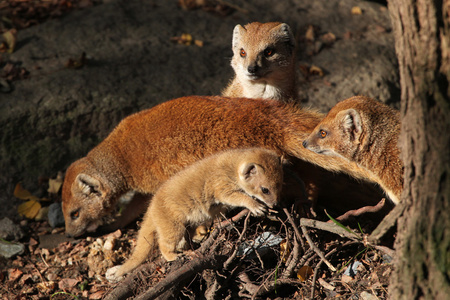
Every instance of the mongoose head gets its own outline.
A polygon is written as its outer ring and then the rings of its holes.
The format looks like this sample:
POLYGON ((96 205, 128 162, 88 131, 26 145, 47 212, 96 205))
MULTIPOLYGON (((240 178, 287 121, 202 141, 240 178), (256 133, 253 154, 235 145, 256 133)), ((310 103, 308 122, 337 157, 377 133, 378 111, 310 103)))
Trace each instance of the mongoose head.
POLYGON ((246 193, 252 197, 264 203, 269 207, 272 208, 279 203, 283 180, 283 172, 281 159, 272 151, 265 151, 262 153, 258 153, 258 157, 254 157, 247 161, 242 162, 239 167, 239 185, 244 191, 246 193))
POLYGON ((360 113, 357 109, 349 108, 342 110, 337 104, 328 114, 315 128, 309 136, 303 143, 303 146, 308 149, 320 154, 329 155, 340 156, 350 160, 354 158, 359 149, 361 143, 360 138, 363 132, 363 127, 360 113))
POLYGON ((232 48, 233 52, 233 56, 231 64, 237 76, 244 80, 271 82, 286 79, 286 68, 293 68, 295 57, 295 40, 290 28, 287 24, 275 22, 269 23, 262 23, 254 22, 244 26, 236 25, 233 32, 232 48))
POLYGON ((80 236, 87 231, 93 233, 101 223, 101 218, 109 212, 111 196, 111 189, 109 184, 99 172, 97 172, 90 162, 85 157, 73 163, 67 170, 62 190, 62 207, 65 220, 66 235, 70 237, 80 236))

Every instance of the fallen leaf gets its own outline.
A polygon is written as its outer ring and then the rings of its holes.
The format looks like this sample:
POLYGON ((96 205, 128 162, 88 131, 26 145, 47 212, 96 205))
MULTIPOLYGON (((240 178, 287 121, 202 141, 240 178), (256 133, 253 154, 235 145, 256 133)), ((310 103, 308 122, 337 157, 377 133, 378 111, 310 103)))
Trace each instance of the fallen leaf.
POLYGON ((302 282, 307 280, 308 278, 309 277, 314 273, 312 268, 308 266, 303 266, 298 270, 297 275, 297 276, 302 282))
POLYGON ((194 43, 195 45, 199 47, 203 47, 204 44, 203 41, 199 40, 195 40, 194 43))
POLYGON ((305 34, 305 38, 308 42, 309 41, 313 42, 315 39, 314 27, 311 25, 310 24, 305 34))
POLYGON ((41 204, 38 201, 34 200, 30 200, 26 202, 19 205, 17 210, 19 214, 20 215, 30 219, 32 219, 36 217, 41 208, 41 204))
POLYGON ((322 77, 323 75, 324 77, 324 73, 322 69, 314 65, 312 65, 309 70, 309 73, 313 75, 318 75, 322 77))
POLYGON ((60 280, 58 284, 58 288, 61 289, 70 289, 76 286, 76 285, 81 281, 77 279, 65 278, 61 280, 60 280))
POLYGON ((291 252, 290 246, 289 242, 285 239, 280 244, 280 249, 282 260, 285 264, 291 252))
POLYGON ((361 8, 357 6, 353 6, 355 7, 352 7, 351 12, 354 15, 362 15, 362 13, 363 13, 361 8))
POLYGON ((105 294, 106 291, 98 291, 94 293, 89 295, 89 299, 102 299, 104 294, 105 294))
POLYGON ((187 45, 191 45, 193 44, 199 47, 203 47, 203 41, 199 40, 194 40, 194 39, 191 34, 185 33, 178 37, 172 37, 170 40, 179 44, 187 45))
POLYGON ((73 69, 78 69, 82 67, 86 64, 87 61, 86 54, 87 53, 83 52, 80 57, 81 58, 75 59, 69 58, 65 65, 66 68, 73 69))
POLYGON ((329 45, 333 44, 336 40, 336 36, 333 33, 329 32, 321 36, 321 40, 326 44, 329 45))
POLYGON ((14 281, 18 279, 23 273, 23 272, 18 269, 10 269, 8 270, 9 276, 9 281, 13 282, 14 281))
POLYGON ((328 290, 334 291, 335 287, 324 280, 325 279, 319 278, 318 281, 321 286, 328 290))
POLYGON ((61 172, 58 172, 58 174, 56 178, 54 179, 49 179, 49 185, 48 192, 50 193, 57 194, 62 185, 63 181, 63 177, 61 172))
POLYGON ((51 292, 56 289, 57 286, 55 282, 53 281, 49 281, 47 282, 41 282, 37 284, 37 286, 38 290, 42 293, 47 293, 47 294, 51 292))
POLYGON ((13 193, 16 198, 23 200, 35 200, 35 201, 39 200, 39 198, 33 195, 27 190, 22 187, 21 183, 17 183, 13 193))
POLYGON ((4 52, 11 53, 14 51, 16 45, 17 37, 17 31, 16 29, 12 29, 8 31, 3 33, 3 35, 2 35, 4 40, 0 45, 0 52, 4 52))
POLYGON ((353 277, 343 274, 341 278, 341 281, 345 283, 348 283, 352 281, 353 279, 353 277))

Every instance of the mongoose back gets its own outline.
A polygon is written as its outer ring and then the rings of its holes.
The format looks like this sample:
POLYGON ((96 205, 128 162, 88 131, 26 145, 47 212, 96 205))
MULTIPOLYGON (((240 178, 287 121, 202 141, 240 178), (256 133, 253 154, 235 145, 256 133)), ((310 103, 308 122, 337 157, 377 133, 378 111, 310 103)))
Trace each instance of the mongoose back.
POLYGON ((244 26, 236 25, 233 32, 232 46, 233 54, 231 64, 236 75, 222 93, 222 96, 272 99, 284 101, 297 100, 296 51, 295 40, 291 30, 287 24, 278 22, 264 23, 253 22, 244 26))
POLYGON ((136 246, 130 258, 121 266, 115 267, 107 271, 107 278, 112 281, 116 281, 137 267, 147 258, 157 240, 161 253, 166 260, 171 261, 176 259, 178 250, 185 249, 190 236, 186 228, 193 228, 206 222, 211 221, 221 212, 225 212, 228 208, 239 207, 247 208, 256 216, 264 215, 268 207, 272 208, 277 205, 279 200, 283 181, 283 175, 281 159, 274 151, 258 148, 250 148, 224 151, 201 160, 189 166, 172 177, 161 186, 155 194, 145 215, 138 236, 136 246))
MULTIPOLYGON (((137 191, 137 196, 149 194, 153 195, 162 183, 186 166, 202 158, 220 151, 237 148, 261 147, 273 150, 291 161, 299 177, 304 181, 306 186, 318 179, 326 178, 331 175, 316 165, 330 171, 345 172, 357 178, 368 178, 370 174, 353 163, 339 157, 325 157, 303 148, 302 143, 322 118, 322 114, 300 108, 294 103, 284 103, 274 100, 262 101, 258 99, 189 96, 168 101, 125 118, 110 134, 107 138, 94 148, 84 157, 76 161, 67 169, 62 190, 62 204, 67 236, 78 236, 88 231, 94 231, 101 223, 101 218, 111 212, 120 196, 130 190, 137 191)), ((145 210, 146 204, 142 197, 135 197, 124 212, 125 220, 119 227, 134 220, 145 210)), ((329 188, 338 179, 334 175, 327 183, 329 188)))
POLYGON ((326 116, 316 127, 303 144, 306 148, 320 154, 342 157, 357 164, 373 173, 374 181, 379 184, 394 203, 398 204, 403 185, 403 165, 399 156, 398 139, 400 131, 400 119, 399 112, 386 105, 368 97, 356 96, 340 102, 333 107, 326 116))

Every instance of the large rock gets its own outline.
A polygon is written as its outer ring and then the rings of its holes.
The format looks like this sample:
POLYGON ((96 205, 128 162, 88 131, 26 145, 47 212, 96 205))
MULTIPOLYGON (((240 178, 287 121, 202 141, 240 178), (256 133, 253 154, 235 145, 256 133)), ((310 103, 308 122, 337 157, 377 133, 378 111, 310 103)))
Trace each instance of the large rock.
POLYGON ((18 62, 31 73, 29 79, 13 82, 13 91, 7 94, 0 94, 0 191, 0 201, 10 203, 14 183, 21 181, 28 188, 36 188, 39 175, 52 176, 86 153, 107 135, 123 117, 175 97, 193 94, 219 94, 233 74, 230 66, 232 30, 237 23, 245 24, 251 21, 282 21, 290 24, 297 35, 299 47, 298 60, 305 65, 316 65, 325 71, 325 77, 300 78, 300 97, 306 105, 326 111, 339 100, 358 94, 373 96, 389 103, 396 103, 398 96, 398 81, 393 37, 390 31, 390 22, 386 8, 376 3, 352 0, 340 1, 295 0, 285 1, 232 1, 248 13, 238 10, 225 18, 202 10, 184 11, 173 1, 110 0, 92 8, 76 11, 61 18, 19 31, 17 49, 10 55, 2 54, 3 60, 18 62), (328 47, 318 47, 319 51, 310 55, 304 35, 309 25, 315 26, 318 36, 331 32, 338 38, 328 47), (205 43, 203 47, 178 45, 170 41, 171 37, 178 36, 187 32, 205 43), (84 51, 89 61, 81 69, 71 69, 64 67, 68 60, 79 58, 84 51), (362 8, 363 15, 351 15, 353 5, 362 8))

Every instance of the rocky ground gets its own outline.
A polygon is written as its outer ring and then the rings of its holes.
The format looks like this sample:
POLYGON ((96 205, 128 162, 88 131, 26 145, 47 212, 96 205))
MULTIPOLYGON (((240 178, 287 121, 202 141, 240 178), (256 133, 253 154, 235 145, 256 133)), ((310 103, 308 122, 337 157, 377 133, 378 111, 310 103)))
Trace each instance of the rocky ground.
MULTIPOLYGON (((57 243, 64 227, 52 228, 47 221, 26 220, 17 214, 17 205, 23 202, 13 195, 18 181, 40 199, 46 197, 52 200, 40 203, 45 207, 60 198, 48 194, 48 178, 54 178, 76 159, 82 156, 106 136, 123 117, 173 98, 192 94, 209 95, 218 94, 231 78, 231 37, 234 26, 252 21, 282 21, 288 23, 296 33, 298 48, 300 97, 302 104, 325 112, 338 101, 357 94, 371 96, 398 107, 399 88, 393 37, 387 9, 383 4, 364 1, 282 1, 213 1, 197 8, 183 9, 177 1, 108 0, 100 1, 52 1, 53 7, 34 7, 19 11, 16 6, 18 1, 9 0, 0 4, 2 33, 17 27, 17 41, 11 54, 6 47, 0 58, 0 188, 1 218, 8 217, 23 230, 23 235, 12 235, 7 240, 15 240, 24 245, 23 254, 7 259, 0 258, 2 269, 0 295, 7 298, 70 298, 74 296, 93 299, 104 296, 114 286, 104 281, 104 266, 119 262, 129 253, 135 232, 131 229, 123 231, 110 238, 115 246, 111 249, 104 248, 108 237, 103 237, 57 243), (186 32, 201 43, 187 45, 173 41, 186 32)), ((360 298, 363 292, 383 297, 389 273, 388 259, 377 250, 356 246, 331 262, 343 266, 360 252, 359 258, 365 269, 346 283, 339 274, 322 272, 322 279, 328 283, 338 282, 334 289, 318 286, 320 297, 342 295, 360 298)), ((310 293, 310 278, 286 297, 310 293)), ((250 276, 259 284, 270 277, 255 272, 250 276)), ((163 277, 171 266, 162 264, 156 272, 163 277)), ((330 238, 320 245, 332 249, 337 242, 330 238)), ((187 288, 186 294, 202 287, 200 283, 187 288)), ((315 256, 309 262, 314 269, 320 259, 315 256)), ((255 228, 248 237, 253 240, 261 228, 255 228)), ((292 238, 290 230, 281 234, 283 238, 292 238)), ((222 249, 215 254, 226 255, 230 249, 222 249)), ((284 266, 276 265, 269 267, 276 269, 284 266)), ((277 250, 278 260, 283 251, 277 250)))

